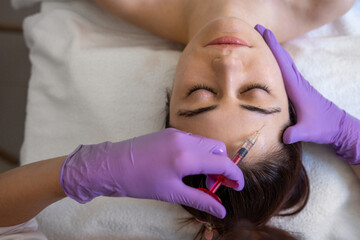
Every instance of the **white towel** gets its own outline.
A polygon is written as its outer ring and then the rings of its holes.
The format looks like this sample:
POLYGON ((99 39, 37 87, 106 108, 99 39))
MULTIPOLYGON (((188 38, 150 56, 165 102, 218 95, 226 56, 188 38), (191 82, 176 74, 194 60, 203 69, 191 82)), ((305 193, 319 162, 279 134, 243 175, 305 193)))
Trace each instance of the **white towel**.
MULTIPOLYGON (((128 24, 104 11, 89 1, 75 1, 57 2, 43 2, 41 13, 27 18, 24 24, 26 42, 30 50, 32 72, 29 86, 25 138, 21 153, 21 164, 28 163, 70 153, 79 144, 87 144, 105 141, 117 141, 159 130, 163 127, 166 89, 171 87, 174 70, 182 47, 128 24)), ((83 206, 70 199, 65 199, 50 206, 37 217, 41 229, 50 239, 191 239, 199 228, 198 224, 181 229, 177 219, 190 216, 178 205, 155 201, 121 198, 98 198, 83 206)), ((336 157, 328 146, 320 146, 313 144, 304 144, 304 163, 310 178, 312 192, 307 206, 298 216, 272 219, 272 224, 292 232, 301 239, 358 239, 360 235, 360 183, 348 165, 336 157)), ((285 44, 303 75, 324 95, 360 119, 360 77, 358 73, 360 64, 360 5, 358 0, 355 7, 342 18, 302 37, 285 44)))

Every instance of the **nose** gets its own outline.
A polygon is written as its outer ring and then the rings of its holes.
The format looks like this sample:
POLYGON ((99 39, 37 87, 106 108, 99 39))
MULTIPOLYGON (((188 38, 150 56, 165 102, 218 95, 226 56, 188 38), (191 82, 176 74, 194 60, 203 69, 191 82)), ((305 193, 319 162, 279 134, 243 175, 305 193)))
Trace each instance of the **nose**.
POLYGON ((219 84, 222 85, 224 92, 238 89, 242 78, 244 80, 244 61, 243 57, 235 55, 230 51, 224 51, 222 56, 217 57, 212 60, 212 67, 213 69, 219 84))
POLYGON ((212 64, 212 66, 215 71, 215 72, 222 73, 227 73, 235 71, 236 72, 240 72, 243 68, 243 58, 242 60, 240 56, 237 56, 234 54, 229 50, 223 52, 223 55, 213 59, 212 64))

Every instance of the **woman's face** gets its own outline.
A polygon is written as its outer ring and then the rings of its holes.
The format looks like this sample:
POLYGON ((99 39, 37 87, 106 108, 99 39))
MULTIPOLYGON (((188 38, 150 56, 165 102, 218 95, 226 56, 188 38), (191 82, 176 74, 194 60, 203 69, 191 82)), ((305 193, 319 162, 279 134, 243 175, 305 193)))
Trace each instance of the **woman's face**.
POLYGON ((262 128, 260 137, 254 147, 249 153, 247 158, 257 157, 269 151, 272 147, 281 146, 281 132, 289 122, 288 102, 280 70, 273 55, 261 36, 254 28, 237 18, 220 18, 211 22, 201 29, 192 39, 186 47, 179 61, 175 76, 170 105, 170 125, 178 129, 222 141, 226 144, 228 156, 232 157, 246 139, 254 132, 262 128), (247 45, 232 45, 226 44, 205 46, 213 40, 225 36, 231 36, 236 37, 244 41, 247 45))

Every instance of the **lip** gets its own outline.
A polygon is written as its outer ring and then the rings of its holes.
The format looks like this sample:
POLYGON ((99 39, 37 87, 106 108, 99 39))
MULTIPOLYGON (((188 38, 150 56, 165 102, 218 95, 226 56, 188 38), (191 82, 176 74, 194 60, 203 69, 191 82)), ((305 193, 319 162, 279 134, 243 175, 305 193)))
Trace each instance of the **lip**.
POLYGON ((249 47, 249 45, 243 40, 236 37, 230 36, 224 36, 215 39, 206 44, 205 47, 210 46, 214 46, 212 45, 218 46, 231 47, 243 47, 241 46, 249 47))

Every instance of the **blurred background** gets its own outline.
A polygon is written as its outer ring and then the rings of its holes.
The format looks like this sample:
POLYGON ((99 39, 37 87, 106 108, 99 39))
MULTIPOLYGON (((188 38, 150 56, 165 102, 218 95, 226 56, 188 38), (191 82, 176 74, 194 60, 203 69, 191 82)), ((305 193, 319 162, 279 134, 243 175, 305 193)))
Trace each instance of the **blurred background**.
POLYGON ((16 10, 12 8, 10 0, 2 0, 0 3, 0 173, 10 169, 19 165, 19 155, 24 136, 24 127, 26 112, 27 91, 30 74, 30 64, 28 56, 28 50, 23 39, 22 28, 22 22, 26 17, 39 11, 39 5, 26 9, 16 10))

